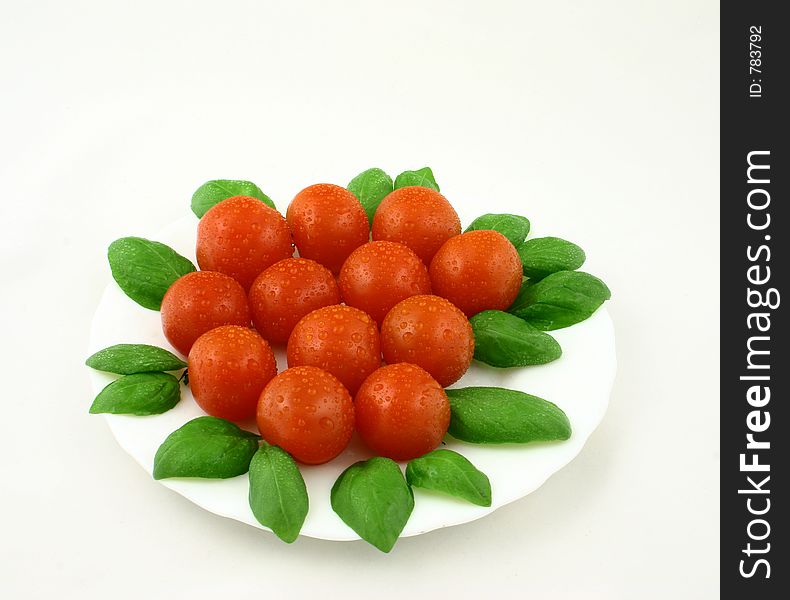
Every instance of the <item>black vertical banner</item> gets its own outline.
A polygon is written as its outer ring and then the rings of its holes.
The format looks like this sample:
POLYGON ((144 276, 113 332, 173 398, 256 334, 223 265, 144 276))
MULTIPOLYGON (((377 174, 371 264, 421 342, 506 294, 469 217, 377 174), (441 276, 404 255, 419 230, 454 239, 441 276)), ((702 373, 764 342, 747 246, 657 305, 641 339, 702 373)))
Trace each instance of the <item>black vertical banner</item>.
POLYGON ((790 269, 788 199, 790 173, 788 128, 790 105, 786 82, 790 72, 788 53, 790 24, 780 16, 787 4, 773 0, 723 2, 721 26, 721 507, 721 586, 723 595, 757 599, 790 598, 790 538, 788 534, 790 441, 790 410, 787 312, 790 296, 786 286, 790 269))

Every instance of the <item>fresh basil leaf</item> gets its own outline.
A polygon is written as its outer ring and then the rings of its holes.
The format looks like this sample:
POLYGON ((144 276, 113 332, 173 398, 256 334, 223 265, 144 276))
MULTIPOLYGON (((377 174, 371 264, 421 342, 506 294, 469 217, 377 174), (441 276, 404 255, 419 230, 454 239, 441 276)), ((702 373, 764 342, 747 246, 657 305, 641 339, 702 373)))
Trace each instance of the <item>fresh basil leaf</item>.
POLYGON ((254 515, 261 524, 271 529, 279 538, 288 543, 293 542, 298 536, 308 512, 309 502, 305 483, 298 467, 293 458, 278 446, 264 444, 257 451, 253 457, 249 467, 249 504, 254 515))
POLYGON ((161 243, 137 237, 125 237, 111 243, 108 250, 108 258, 113 277, 125 294, 143 307, 153 310, 159 310, 163 296, 172 283, 183 275, 196 270, 193 264, 186 258, 178 254, 171 248, 161 243))
POLYGON ((466 228, 465 232, 477 230, 493 230, 502 234, 516 247, 524 241, 529 233, 530 229, 530 222, 526 217, 509 214, 494 214, 488 213, 477 218, 466 228))
POLYGON ((373 218, 377 208, 383 199, 394 189, 391 177, 381 169, 377 168, 371 168, 361 173, 352 179, 346 188, 350 191, 357 197, 365 210, 368 217, 369 224, 372 226, 373 218))
POLYGON ((446 390, 451 406, 451 419, 448 433, 457 439, 472 443, 491 444, 565 440, 571 436, 571 426, 565 413, 555 405, 545 400, 519 391, 493 387, 470 387, 446 390))
POLYGON ((406 469, 406 478, 410 486, 430 489, 461 498, 480 506, 491 506, 492 500, 491 487, 488 477, 480 471, 467 459, 458 453, 447 449, 438 449, 409 462, 406 469))
POLYGON ((582 248, 568 241, 555 237, 532 238, 516 247, 522 262, 523 272, 533 283, 553 273, 561 271, 573 271, 579 268, 584 264, 586 257, 582 248))
POLYGON ((404 187, 415 186, 426 187, 439 192, 440 190, 432 171, 428 166, 420 169, 412 171, 406 171, 397 176, 394 183, 394 189, 398 189, 404 187))
POLYGON ((538 282, 524 288, 508 311, 526 321, 537 328, 546 331, 563 328, 583 321, 592 315, 603 303, 611 297, 611 292, 603 281, 587 273, 576 271, 562 271, 552 274, 538 282))
POLYGON ((126 375, 112 382, 103 389, 94 400, 89 412, 93 414, 103 413, 120 414, 128 414, 141 416, 159 414, 166 412, 175 406, 180 398, 180 383, 174 376, 164 373, 150 372, 126 375))
POLYGON ((502 368, 546 364, 559 358, 562 353, 559 343, 550 335, 532 326, 517 316, 497 310, 485 310, 468 319, 473 328, 475 343, 474 358, 489 365, 502 368))
POLYGON ((216 417, 204 416, 193 419, 169 435, 161 445, 155 454, 153 476, 155 480, 174 477, 229 478, 243 474, 248 471, 251 459, 257 450, 259 436, 240 428, 234 423, 216 417))
POLYGON ((236 196, 244 196, 253 197, 260 200, 271 208, 276 210, 275 203, 252 182, 240 180, 213 180, 205 183, 198 188, 192 196, 191 207, 195 215, 200 218, 211 208, 218 203, 228 198, 236 196))
POLYGON ((85 364, 93 369, 123 375, 159 371, 173 371, 182 369, 187 367, 187 363, 165 349, 150 345, 142 344, 119 344, 98 351, 87 359, 85 364))
POLYGON ((525 301, 525 296, 527 288, 531 286, 534 282, 523 276, 521 285, 518 293, 514 301, 511 305, 506 311, 512 313, 512 308, 518 306, 522 306, 525 301))
POLYGON ((335 482, 331 492, 331 506, 340 518, 362 538, 384 552, 390 552, 408 520, 414 505, 413 493, 406 481, 397 463, 387 458, 375 457, 365 461, 357 462, 346 469, 335 482))

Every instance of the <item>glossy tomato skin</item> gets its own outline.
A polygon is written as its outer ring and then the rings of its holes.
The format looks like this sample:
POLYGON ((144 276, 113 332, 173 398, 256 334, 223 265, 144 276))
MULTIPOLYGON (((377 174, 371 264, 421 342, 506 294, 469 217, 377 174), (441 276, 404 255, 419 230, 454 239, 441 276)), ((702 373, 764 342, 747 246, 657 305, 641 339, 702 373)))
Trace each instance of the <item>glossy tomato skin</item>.
POLYGON ((236 326, 222 326, 203 334, 194 344, 189 354, 188 363, 189 386, 198 405, 210 415, 234 421, 246 419, 255 416, 258 399, 264 387, 277 373, 275 357, 267 342, 252 329, 236 326))
POLYGON ((287 369, 272 379, 260 395, 257 410, 257 422, 260 433, 267 442, 279 446, 288 452, 297 460, 306 464, 320 464, 328 461, 340 454, 350 441, 354 426, 354 406, 351 396, 337 378, 317 367, 304 366, 287 369))
POLYGON ((404 245, 387 241, 374 241, 361 246, 350 255, 342 267, 339 278, 340 293, 346 303, 362 310, 368 314, 379 324, 394 305, 406 298, 414 295, 431 293, 431 285, 428 270, 416 254, 404 245))
POLYGON ((339 186, 330 184, 318 184, 307 187, 297 194, 287 209, 286 217, 293 234, 294 240, 301 256, 315 261, 325 266, 334 274, 338 273, 343 263, 352 251, 369 240, 369 225, 367 216, 361 204, 353 193, 339 186))
POLYGON ((253 322, 259 333, 269 342, 283 344, 287 342, 292 330, 302 317, 321 307, 340 304, 340 292, 335 279, 329 270, 312 260, 301 258, 288 258, 274 264, 259 275, 250 288, 249 301, 253 322))
POLYGON ((478 230, 464 233, 447 241, 436 254, 429 269, 433 293, 449 300, 469 317, 483 310, 505 310, 514 302, 522 281, 522 268, 519 256, 514 246, 501 233, 490 230, 478 230))
POLYGON ((446 387, 457 381, 469 369, 474 353, 474 337, 471 325, 464 313, 446 299, 432 295, 418 295, 399 302, 385 317, 381 331, 381 340, 384 359, 389 364, 405 362, 415 364, 429 373, 441 386, 446 387))
POLYGON ((170 286, 164 296, 161 307, 161 318, 164 335, 167 339, 180 353, 187 355, 195 341, 204 333, 222 325, 236 325, 246 327, 250 322, 250 314, 246 295, 241 285, 232 278, 221 273, 210 271, 195 271, 182 276, 170 286))
POLYGON ((337 305, 322 308, 312 312, 299 321, 288 340, 287 351, 288 366, 315 366, 327 371, 339 379, 353 396, 366 377, 381 366, 381 350, 379 333, 376 325, 369 315, 360 310, 349 306, 337 305))
POLYGON ((256 198, 241 196, 226 199, 209 209, 199 221, 196 250, 198 263, 201 269, 222 272, 236 279, 247 291, 256 277, 270 265, 293 255, 293 244, 287 222, 279 213, 256 198))
POLYGON ((444 196, 429 188, 412 186, 396 189, 384 198, 375 213, 372 228, 372 239, 390 241, 403 244, 410 248, 427 266, 436 252, 445 241, 461 232, 460 220, 456 212, 444 196))
POLYGON ((355 397, 356 428, 366 445, 378 455, 401 461, 410 460, 438 448, 448 428, 450 420, 450 406, 446 393, 439 383, 420 367, 405 362, 382 367, 369 376, 361 386, 355 397))

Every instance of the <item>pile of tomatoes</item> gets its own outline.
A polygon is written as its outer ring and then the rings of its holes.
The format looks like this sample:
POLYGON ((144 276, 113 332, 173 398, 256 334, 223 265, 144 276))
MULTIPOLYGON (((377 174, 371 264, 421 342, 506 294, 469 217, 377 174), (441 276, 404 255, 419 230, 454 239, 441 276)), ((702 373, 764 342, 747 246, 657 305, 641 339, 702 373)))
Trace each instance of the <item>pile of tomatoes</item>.
POLYGON ((444 196, 428 187, 401 187, 382 199, 371 224, 355 194, 339 186, 318 183, 303 190, 290 203, 285 217, 256 198, 236 195, 213 206, 199 221, 196 252, 200 270, 183 276, 168 289, 161 306, 162 329, 169 342, 188 358, 189 383, 196 402, 210 415, 235 421, 255 417, 263 439, 284 449, 303 464, 321 464, 334 458, 348 445, 354 430, 374 453, 397 460, 409 460, 437 448, 448 428, 451 410, 444 388, 458 380, 468 369, 474 354, 474 338, 468 317, 487 309, 505 310, 516 298, 522 279, 522 266, 515 248, 501 233, 485 230, 462 233, 459 216, 444 196), (287 369, 278 373, 272 345, 286 345, 287 369))

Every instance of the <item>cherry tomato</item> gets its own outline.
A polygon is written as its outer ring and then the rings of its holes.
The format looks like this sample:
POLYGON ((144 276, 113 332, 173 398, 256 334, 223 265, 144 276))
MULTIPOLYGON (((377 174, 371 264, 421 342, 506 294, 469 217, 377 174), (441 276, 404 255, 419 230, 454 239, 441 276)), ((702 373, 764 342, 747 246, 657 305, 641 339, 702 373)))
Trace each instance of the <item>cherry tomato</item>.
POLYGON ((324 370, 311 366, 288 368, 271 380, 260 395, 257 411, 257 422, 260 433, 267 442, 279 446, 288 452, 297 460, 306 464, 321 464, 337 456, 347 446, 353 432, 354 422, 354 406, 350 394, 337 378, 324 370))
POLYGON ((321 307, 340 304, 340 293, 335 279, 329 270, 314 261, 302 258, 288 258, 272 265, 258 276, 250 288, 249 299, 253 322, 259 333, 271 343, 286 343, 294 327, 302 317, 321 307))
POLYGON ((420 456, 438 447, 449 426, 450 418, 450 407, 448 398, 442 386, 422 368, 408 363, 400 363, 382 367, 369 376, 361 386, 355 397, 356 427, 365 444, 378 455, 397 460, 409 460, 420 456))
POLYGON ((381 354, 379 333, 375 323, 366 313, 353 307, 336 305, 318 309, 301 319, 294 329, 288 341, 287 350, 288 367, 308 365, 321 368, 338 378, 353 396, 368 375, 381 366, 381 354))
POLYGON ((204 333, 222 325, 236 325, 246 327, 250 324, 250 315, 246 295, 240 284, 230 277, 221 273, 210 271, 199 271, 186 274, 175 281, 165 293, 161 307, 161 317, 164 336, 182 354, 187 355, 195 341, 204 333))
POLYGON ((381 332, 381 343, 385 361, 390 364, 405 362, 412 363, 424 369, 442 386, 446 387, 460 379, 470 366, 474 352, 474 338, 472 328, 464 313, 446 299, 431 295, 418 295, 399 302, 385 317, 381 332))
POLYGON ((258 399, 264 387, 277 373, 275 357, 267 342, 251 329, 237 326, 221 326, 200 336, 190 350, 188 361, 189 386, 198 405, 210 415, 234 421, 246 419, 255 415, 258 399))
POLYGON ((491 230, 478 230, 465 233, 450 239, 438 250, 429 268, 433 293, 449 300, 469 317, 486 309, 505 310, 514 302, 522 281, 522 264, 515 248, 501 233, 491 230))
POLYGON ((401 244, 385 241, 368 242, 354 251, 345 262, 339 276, 341 294, 345 302, 366 312, 380 325, 388 311, 401 300, 417 294, 430 294, 431 288, 428 270, 413 251, 401 244))
POLYGON ((245 290, 249 289, 257 275, 273 264, 293 254, 292 240, 286 220, 276 211, 254 197, 237 196, 226 199, 209 209, 199 221, 197 239, 197 260, 201 269, 222 272, 236 279, 245 290))
POLYGON ((383 199, 374 216, 372 230, 372 239, 392 241, 407 245, 427 266, 436 252, 445 241, 461 233, 461 225, 458 215, 443 195, 429 188, 414 186, 396 189, 383 199))
POLYGON ((343 263, 352 251, 369 240, 369 225, 365 211, 355 195, 344 188, 330 184, 318 184, 307 187, 297 194, 287 209, 286 217, 293 233, 294 240, 301 256, 319 262, 334 273, 338 273, 343 263))

